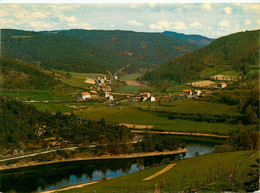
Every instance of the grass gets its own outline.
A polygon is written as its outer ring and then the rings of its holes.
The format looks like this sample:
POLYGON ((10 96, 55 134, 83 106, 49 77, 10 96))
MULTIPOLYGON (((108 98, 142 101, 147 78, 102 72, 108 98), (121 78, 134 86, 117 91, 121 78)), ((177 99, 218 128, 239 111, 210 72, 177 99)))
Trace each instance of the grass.
POLYGON ((63 105, 65 104, 59 103, 50 102, 48 103, 29 103, 34 106, 39 110, 42 111, 55 112, 59 111, 64 113, 65 112, 69 112, 73 110, 73 108, 63 105))
POLYGON ((53 100, 55 98, 55 94, 50 91, 36 90, 15 90, 10 89, 6 90, 0 90, 0 95, 14 98, 18 98, 26 100, 30 99, 33 100, 53 100))
POLYGON ((234 76, 239 76, 240 74, 238 72, 230 70, 231 71, 225 71, 219 74, 225 75, 234 76))
POLYGON ((202 71, 201 71, 199 76, 201 77, 199 78, 211 78, 209 77, 219 73, 220 71, 220 69, 212 68, 206 68, 202 71))
POLYGON ((175 101, 163 104, 163 106, 158 105, 158 103, 147 103, 149 102, 144 103, 140 103, 139 105, 142 109, 146 110, 150 109, 150 111, 157 111, 172 112, 176 113, 197 114, 212 115, 233 116, 237 116, 239 115, 237 106, 235 105, 229 105, 218 103, 214 103, 205 101, 185 100, 177 100, 175 101))
POLYGON ((93 84, 89 84, 85 83, 86 78, 92 78, 86 73, 80 73, 70 72, 71 77, 69 78, 64 78, 60 80, 66 84, 70 85, 70 86, 79 88, 86 89, 88 90, 91 86, 93 84))
POLYGON ((213 182, 211 181, 207 182, 206 175, 210 174, 210 170, 212 170, 212 174, 216 174, 218 180, 213 180, 217 183, 208 192, 219 190, 221 188, 227 188, 228 184, 227 180, 224 178, 231 175, 232 171, 236 170, 237 166, 243 163, 241 167, 238 170, 239 178, 243 180, 245 174, 248 169, 250 164, 256 160, 259 156, 259 151, 256 155, 249 159, 248 158, 255 151, 239 151, 237 152, 231 152, 225 153, 211 154, 200 156, 195 158, 187 159, 180 161, 170 170, 148 181, 141 180, 163 169, 166 165, 161 166, 153 168, 145 169, 139 172, 134 173, 129 175, 119 177, 96 184, 90 185, 83 188, 77 188, 69 190, 62 192, 82 192, 86 193, 91 192, 97 192, 101 193, 110 192, 153 192, 153 188, 155 183, 162 186, 162 181, 164 181, 164 187, 161 187, 161 192, 168 192, 171 183, 171 190, 175 192, 179 190, 180 192, 185 174, 186 177, 185 189, 189 189, 190 185, 196 180, 203 186, 213 182), (217 172, 217 168, 223 168, 222 171, 225 177, 221 177, 220 172, 217 172))
POLYGON ((120 77, 121 80, 130 80, 134 81, 142 74, 138 73, 133 73, 129 74, 126 74, 120 77))
POLYGON ((125 123, 145 125, 153 125, 154 127, 153 129, 172 131, 194 132, 211 133, 227 134, 236 130, 237 130, 236 125, 227 124, 223 123, 215 123, 201 122, 189 120, 179 119, 169 119, 158 114, 154 112, 143 111, 141 110, 125 106, 119 106, 117 107, 107 107, 89 108, 82 111, 83 118, 98 121, 103 117, 107 122, 118 123, 125 123))

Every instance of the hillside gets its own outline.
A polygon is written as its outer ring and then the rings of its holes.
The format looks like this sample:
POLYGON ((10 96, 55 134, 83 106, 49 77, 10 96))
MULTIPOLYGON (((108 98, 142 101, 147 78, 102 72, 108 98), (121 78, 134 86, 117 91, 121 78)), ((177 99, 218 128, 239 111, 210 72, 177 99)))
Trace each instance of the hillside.
POLYGON ((137 70, 141 68, 153 68, 172 60, 174 58, 190 52, 199 47, 191 42, 185 40, 177 37, 170 36, 160 33, 148 33, 128 31, 121 31, 117 30, 113 31, 95 30, 91 30, 74 29, 70 30, 63 30, 59 31, 43 32, 57 36, 65 35, 75 37, 83 40, 90 43, 115 52, 122 56, 126 56, 135 60, 135 65, 128 67, 133 70, 137 70))
POLYGON ((2 77, 1 78, 3 82, 1 86, 2 88, 7 89, 31 89, 44 90, 53 88, 53 87, 59 83, 59 81, 57 81, 53 75, 44 72, 41 68, 29 63, 27 63, 9 58, 5 56, 2 56, 0 60, 1 64, 0 68, 2 77))
POLYGON ((241 32, 222 37, 216 40, 207 46, 197 50, 190 54, 185 55, 177 58, 172 61, 161 66, 154 70, 147 73, 143 78, 144 80, 155 81, 168 79, 169 80, 174 80, 180 82, 185 81, 196 80, 202 78, 200 74, 203 70, 212 71, 206 75, 210 76, 215 75, 216 72, 220 73, 227 71, 235 71, 241 74, 246 75, 249 73, 253 66, 256 67, 259 65, 259 30, 251 31, 241 32))
POLYGON ((80 39, 69 36, 54 36, 38 32, 25 31, 19 30, 1 29, 1 50, 2 54, 13 58, 36 63, 44 67, 60 69, 69 71, 88 72, 106 72, 107 69, 114 71, 128 64, 132 64, 133 60, 124 56, 121 56, 116 53, 112 51, 101 48, 88 42, 83 41, 80 39))
POLYGON ((179 38, 184 39, 191 43, 202 47, 202 46, 206 46, 215 40, 215 39, 208 38, 203 36, 197 35, 188 35, 181 33, 173 32, 169 31, 166 31, 162 33, 169 36, 171 36, 179 38))

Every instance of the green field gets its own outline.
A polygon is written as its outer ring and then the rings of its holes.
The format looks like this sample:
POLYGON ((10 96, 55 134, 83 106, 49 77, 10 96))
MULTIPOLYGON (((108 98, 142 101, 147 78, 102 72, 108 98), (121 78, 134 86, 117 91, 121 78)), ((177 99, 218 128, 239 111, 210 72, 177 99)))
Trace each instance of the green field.
POLYGON ((218 192, 221 190, 230 190, 231 186, 229 182, 231 177, 244 181, 246 177, 246 174, 251 164, 254 163, 259 156, 259 152, 253 151, 240 151, 236 152, 222 153, 214 154, 210 154, 180 161, 172 168, 166 172, 148 181, 143 181, 144 178, 148 177, 166 167, 166 165, 147 169, 124 176, 119 177, 96 184, 90 185, 83 188, 76 188, 62 192, 97 192, 101 193, 118 192, 153 192, 154 182, 160 186, 162 192, 168 192, 170 187, 172 192, 181 191, 183 187, 187 191, 197 189, 208 192, 218 192), (207 188, 202 188, 210 184, 212 184, 207 188))
POLYGON ((89 87, 93 84, 89 84, 85 83, 86 78, 92 78, 86 73, 80 73, 70 72, 71 77, 69 78, 62 78, 61 81, 73 87, 76 87, 84 89, 89 89, 89 87))
POLYGON ((169 113, 171 112, 180 114, 181 113, 192 114, 196 115, 197 114, 207 115, 230 116, 237 116, 239 115, 238 111, 238 107, 235 105, 229 105, 218 103, 214 103, 205 101, 185 100, 175 100, 177 101, 161 103, 163 104, 158 106, 158 102, 151 103, 147 102, 139 104, 139 107, 145 110, 156 111, 161 111, 169 113))
POLYGON ((120 77, 120 80, 130 80, 134 81, 142 74, 138 73, 134 73, 130 74, 126 74, 120 77))
POLYGON ((55 94, 49 91, 37 90, 15 90, 8 89, 4 90, 0 90, 0 95, 14 98, 18 98, 26 100, 30 99, 33 100, 54 100, 55 96, 55 94))
POLYGON ((144 125, 153 125, 154 127, 153 129, 172 131, 194 132, 211 133, 227 134, 236 130, 238 126, 229 124, 221 123, 213 123, 194 121, 190 120, 178 119, 169 119, 158 114, 154 112, 143 111, 141 110, 125 106, 119 106, 117 107, 107 107, 89 108, 82 111, 83 118, 89 119, 91 120, 98 121, 103 117, 107 122, 118 123, 126 123, 144 125))
POLYGON ((34 103, 27 103, 30 104, 36 107, 38 110, 43 111, 54 112, 52 113, 59 111, 65 113, 65 112, 69 112, 73 110, 73 108, 67 106, 61 103, 53 103, 55 102, 43 103, 38 102, 34 103))

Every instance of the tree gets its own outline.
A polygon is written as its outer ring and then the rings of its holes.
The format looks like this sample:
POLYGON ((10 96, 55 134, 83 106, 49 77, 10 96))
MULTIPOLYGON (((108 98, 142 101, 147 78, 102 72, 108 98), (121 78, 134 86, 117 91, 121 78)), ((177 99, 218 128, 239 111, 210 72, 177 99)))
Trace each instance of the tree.
POLYGON ((249 104, 246 109, 245 111, 245 115, 248 122, 248 123, 253 124, 258 122, 258 118, 256 114, 252 109, 252 106, 249 104))

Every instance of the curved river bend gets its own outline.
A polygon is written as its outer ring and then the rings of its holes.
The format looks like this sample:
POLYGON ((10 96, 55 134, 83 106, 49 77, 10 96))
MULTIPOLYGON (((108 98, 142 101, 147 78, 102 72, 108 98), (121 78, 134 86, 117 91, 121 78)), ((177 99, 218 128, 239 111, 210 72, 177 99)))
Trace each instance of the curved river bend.
POLYGON ((215 145, 224 143, 224 140, 220 139, 214 139, 201 137, 181 136, 175 136, 181 140, 180 141, 186 145, 187 152, 183 154, 166 156, 159 156, 139 158, 121 159, 95 160, 81 161, 77 161, 45 165, 2 171, 0 173, 0 192, 5 192, 13 190, 17 192, 39 192, 45 190, 52 190, 64 187, 65 186, 89 182, 100 179, 104 177, 115 177, 132 173, 140 170, 144 168, 159 164, 166 158, 173 160, 192 157, 196 151, 201 155, 212 152, 215 145))

